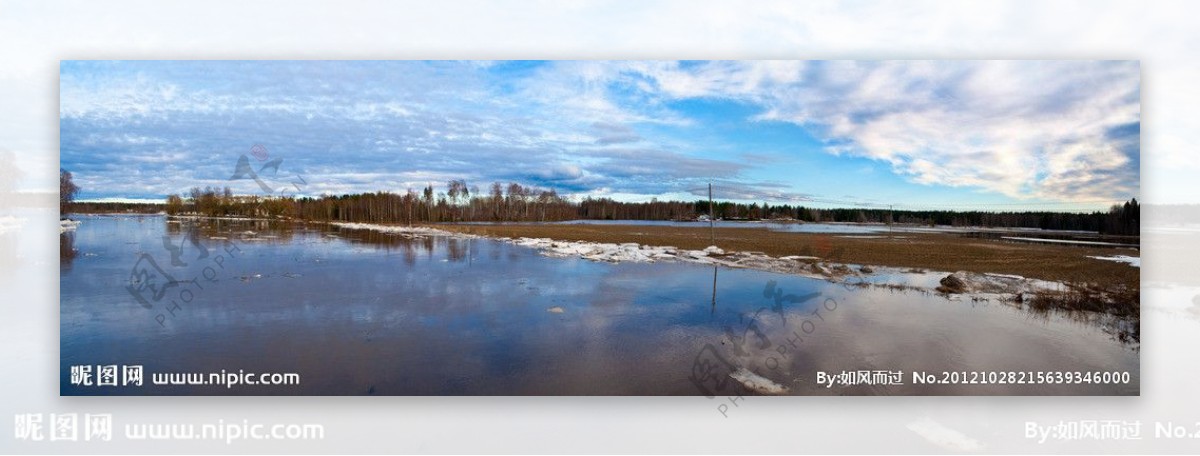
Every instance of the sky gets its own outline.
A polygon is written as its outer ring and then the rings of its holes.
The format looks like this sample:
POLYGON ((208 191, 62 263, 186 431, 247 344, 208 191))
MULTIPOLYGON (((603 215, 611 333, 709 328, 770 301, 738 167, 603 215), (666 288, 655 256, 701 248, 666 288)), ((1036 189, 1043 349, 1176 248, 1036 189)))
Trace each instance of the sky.
POLYGON ((454 178, 486 192, 492 182, 517 182, 575 197, 608 197, 624 201, 693 200, 705 197, 711 181, 717 199, 826 206, 1016 210, 1091 210, 1138 195, 1140 168, 1140 67, 1137 61, 947 61, 63 61, 60 66, 60 161, 82 188, 81 199, 157 199, 198 186, 232 187, 236 194, 264 194, 267 190, 251 179, 231 179, 243 154, 271 191, 311 195, 419 189, 431 183, 440 191, 454 178))

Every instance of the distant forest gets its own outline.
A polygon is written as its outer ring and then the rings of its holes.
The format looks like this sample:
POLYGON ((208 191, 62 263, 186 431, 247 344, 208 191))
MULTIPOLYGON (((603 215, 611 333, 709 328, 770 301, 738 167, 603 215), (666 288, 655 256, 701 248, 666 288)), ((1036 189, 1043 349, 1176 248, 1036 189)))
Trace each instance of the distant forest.
MULTIPOLYGON (((710 215, 708 200, 680 201, 621 202, 605 198, 589 198, 575 202, 552 191, 512 183, 505 185, 495 183, 483 194, 462 180, 448 182, 447 192, 436 192, 432 186, 399 194, 383 192, 317 197, 265 197, 233 195, 229 188, 194 188, 186 195, 170 195, 164 204, 74 203, 72 209, 77 212, 165 212, 172 215, 235 216, 374 223, 488 222, 594 220, 691 220, 710 215)), ((1140 206, 1136 198, 1103 212, 1079 213, 1039 211, 999 212, 990 211, 896 210, 873 208, 816 208, 802 205, 714 202, 712 211, 719 220, 795 220, 809 222, 899 223, 903 224, 1029 228, 1088 231, 1112 235, 1139 235, 1140 206)))

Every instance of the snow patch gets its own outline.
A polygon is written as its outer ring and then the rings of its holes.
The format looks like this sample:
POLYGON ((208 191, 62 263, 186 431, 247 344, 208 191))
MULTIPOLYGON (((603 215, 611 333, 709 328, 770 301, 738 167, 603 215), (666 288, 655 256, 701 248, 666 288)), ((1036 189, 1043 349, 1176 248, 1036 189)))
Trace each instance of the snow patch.
POLYGON ((1061 283, 1037 279, 1030 279, 1018 275, 989 273, 979 273, 964 271, 958 271, 941 279, 938 291, 950 294, 968 294, 977 296, 1025 293, 1034 293, 1045 291, 1062 290, 1061 283))
POLYGON ((1124 255, 1115 255, 1111 256, 1090 256, 1088 257, 1100 260, 1120 262, 1126 263, 1133 267, 1140 267, 1141 262, 1140 257, 1135 257, 1124 255))
POLYGON ((363 230, 369 230, 386 233, 397 234, 409 237, 442 236, 465 238, 473 238, 473 235, 461 234, 427 227, 415 226, 382 225, 378 224, 362 223, 340 222, 331 222, 330 224, 339 228, 363 230))
POLYGON ((702 252, 694 256, 695 251, 680 251, 674 247, 662 247, 642 246, 636 243, 624 243, 620 244, 606 243, 556 241, 548 238, 518 238, 507 240, 516 245, 537 249, 545 256, 562 258, 577 257, 593 261, 616 262, 654 262, 660 260, 689 259, 698 260, 706 255, 702 252))
POLYGON ((788 256, 783 256, 778 259, 785 260, 797 260, 795 261, 804 260, 818 260, 821 258, 813 256, 809 256, 792 255, 788 256))

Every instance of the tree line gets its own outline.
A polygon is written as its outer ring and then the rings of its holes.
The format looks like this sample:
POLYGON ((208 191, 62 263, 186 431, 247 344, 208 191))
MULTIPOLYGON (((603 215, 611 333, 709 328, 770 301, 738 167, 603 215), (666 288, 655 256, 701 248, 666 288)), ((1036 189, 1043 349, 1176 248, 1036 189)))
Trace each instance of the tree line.
MULTIPOLYGON (((1029 228, 1088 231, 1114 235, 1138 235, 1140 223, 1140 206, 1135 198, 1106 210, 1083 213, 1036 211, 895 210, 878 208, 819 208, 800 205, 714 201, 711 206, 709 200, 629 202, 590 197, 577 201, 561 196, 554 190, 512 183, 493 183, 484 191, 461 180, 451 180, 441 192, 431 184, 419 190, 410 189, 403 193, 379 192, 311 197, 269 197, 234 195, 229 188, 194 187, 186 195, 169 194, 164 205, 110 208, 122 212, 164 211, 171 215, 230 216, 372 223, 505 222, 542 222, 576 220, 695 220, 703 216, 727 220, 793 220, 811 222, 899 223, 905 224, 1029 228)), ((75 211, 103 211, 100 203, 75 203, 75 211)))

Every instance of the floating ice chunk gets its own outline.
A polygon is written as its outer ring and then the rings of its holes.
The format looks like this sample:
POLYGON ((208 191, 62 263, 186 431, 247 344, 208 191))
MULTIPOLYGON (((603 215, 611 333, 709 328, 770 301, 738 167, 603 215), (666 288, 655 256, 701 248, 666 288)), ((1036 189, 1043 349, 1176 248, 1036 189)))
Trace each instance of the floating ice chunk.
POLYGON ((560 314, 564 313, 565 311, 562 307, 558 306, 554 306, 547 309, 547 312, 551 313, 560 314))
POLYGON ((748 370, 744 368, 740 368, 728 375, 732 378, 736 380, 748 389, 756 392, 762 394, 774 395, 788 393, 788 388, 773 381, 748 370))

